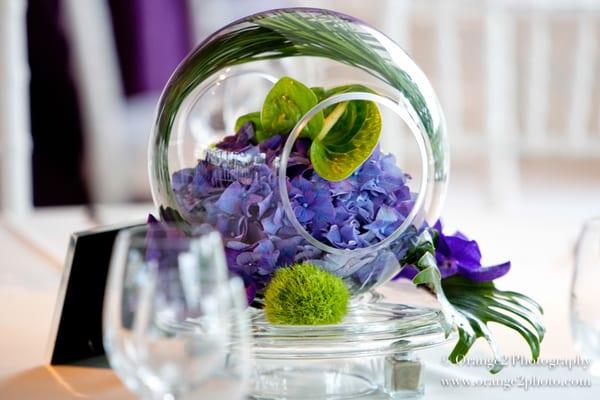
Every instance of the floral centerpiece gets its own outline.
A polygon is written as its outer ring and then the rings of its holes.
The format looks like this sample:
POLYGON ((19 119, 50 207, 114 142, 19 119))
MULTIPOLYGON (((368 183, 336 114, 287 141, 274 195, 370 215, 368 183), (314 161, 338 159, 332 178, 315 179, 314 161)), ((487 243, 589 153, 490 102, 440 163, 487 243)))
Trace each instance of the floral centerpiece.
MULTIPOLYGON (((150 217, 154 235, 161 235, 161 223, 181 223, 182 233, 207 223, 222 234, 229 269, 244 278, 249 304, 266 310, 266 318, 273 324, 336 324, 344 318, 349 299, 356 299, 390 279, 407 278, 436 295, 444 311, 446 331, 458 327, 458 341, 449 360, 460 360, 480 336, 489 342, 497 357, 497 347, 486 325, 494 321, 519 332, 531 347, 532 357, 537 359, 544 329, 539 319, 541 308, 525 295, 497 290, 492 281, 510 271, 510 263, 482 267, 478 244, 461 233, 447 234, 438 219, 448 174, 448 154, 443 117, 429 83, 416 66, 395 44, 369 27, 349 17, 319 9, 278 10, 247 17, 214 34, 180 65, 163 94, 150 150, 152 185, 161 220, 150 217), (281 58, 303 57, 331 59, 371 77, 336 85, 309 86, 287 75, 273 80, 256 108, 224 123, 232 128, 199 146, 200 139, 195 135, 186 148, 183 125, 198 99, 216 90, 226 79, 257 71, 235 71, 236 66, 281 58), (396 156, 383 145, 385 107, 407 122, 414 134, 423 160, 419 191, 411 188, 413 178, 399 167, 396 156), (181 156, 189 148, 195 149, 191 158, 181 156)), ((166 255, 152 254, 158 258, 168 264, 166 255)))

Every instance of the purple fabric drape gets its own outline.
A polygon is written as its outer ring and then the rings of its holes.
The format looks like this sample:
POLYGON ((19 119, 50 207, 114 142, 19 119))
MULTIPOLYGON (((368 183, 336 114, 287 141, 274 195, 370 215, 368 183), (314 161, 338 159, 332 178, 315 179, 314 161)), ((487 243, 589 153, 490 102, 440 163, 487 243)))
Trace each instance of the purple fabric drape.
POLYGON ((187 9, 185 0, 109 0, 113 21, 113 26, 121 67, 125 91, 129 96, 145 92, 160 91, 179 62, 183 59, 190 49, 192 44, 187 9))
POLYGON ((33 141, 33 185, 34 205, 46 206, 89 203, 89 196, 83 175, 84 139, 82 133, 80 115, 76 89, 71 75, 68 42, 61 24, 61 0, 32 0, 28 2, 27 19, 28 54, 30 69, 30 97, 31 129, 33 141))

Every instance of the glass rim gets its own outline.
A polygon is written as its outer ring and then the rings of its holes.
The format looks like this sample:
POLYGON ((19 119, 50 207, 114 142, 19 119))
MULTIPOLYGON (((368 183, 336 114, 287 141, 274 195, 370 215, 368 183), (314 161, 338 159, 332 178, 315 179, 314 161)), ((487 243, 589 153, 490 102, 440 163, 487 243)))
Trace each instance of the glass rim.
MULTIPOLYGON (((222 243, 220 234, 212 227, 203 225, 200 230, 197 229, 190 232, 185 229, 188 225, 181 223, 167 222, 159 221, 161 233, 166 233, 166 236, 160 237, 153 237, 149 238, 147 235, 153 228, 150 223, 121 230, 118 234, 115 242, 121 240, 127 240, 132 245, 141 247, 147 246, 149 241, 152 241, 153 245, 163 246, 167 247, 176 243, 185 243, 187 244, 198 241, 205 240, 210 237, 217 237, 209 240, 217 240, 222 243), (178 236, 169 236, 169 233, 175 234, 178 236)), ((181 246, 172 246, 176 248, 181 246)))
POLYGON ((590 217, 586 219, 585 220, 583 224, 584 229, 586 229, 590 227, 590 226, 594 226, 598 224, 600 224, 600 215, 595 215, 597 216, 590 217))
POLYGON ((308 111, 296 124, 288 136, 281 153, 278 169, 278 178, 279 193, 285 214, 299 234, 311 244, 322 251, 337 255, 360 254, 376 251, 387 247, 401 236, 415 220, 424 207, 427 194, 427 184, 431 176, 431 167, 428 160, 432 159, 432 150, 428 142, 424 137, 424 130, 416 120, 414 128, 407 119, 400 103, 384 95, 357 91, 336 94, 321 101, 308 111), (313 237, 297 219, 292 209, 286 182, 288 161, 294 144, 299 137, 302 130, 317 113, 325 108, 343 102, 352 100, 371 101, 384 106, 391 110, 408 126, 411 133, 418 146, 421 164, 421 177, 419 185, 419 191, 411 210, 402 223, 388 236, 376 243, 366 247, 350 250, 333 247, 313 237))

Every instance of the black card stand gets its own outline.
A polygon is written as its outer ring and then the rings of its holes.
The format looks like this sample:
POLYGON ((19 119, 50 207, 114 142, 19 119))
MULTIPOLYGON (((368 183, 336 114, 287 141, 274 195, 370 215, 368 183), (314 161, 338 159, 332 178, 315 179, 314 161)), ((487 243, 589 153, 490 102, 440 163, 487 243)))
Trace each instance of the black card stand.
POLYGON ((49 340, 50 364, 65 364, 80 363, 103 355, 104 351, 102 343, 102 314, 104 295, 106 283, 114 241, 119 231, 123 229, 141 225, 142 224, 105 227, 72 234, 62 277, 49 340))

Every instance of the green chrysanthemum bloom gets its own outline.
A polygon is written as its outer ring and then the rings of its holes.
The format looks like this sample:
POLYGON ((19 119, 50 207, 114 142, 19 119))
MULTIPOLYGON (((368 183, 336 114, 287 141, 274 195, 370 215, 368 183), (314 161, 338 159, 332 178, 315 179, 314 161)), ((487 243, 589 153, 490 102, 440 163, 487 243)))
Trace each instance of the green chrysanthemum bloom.
POLYGON ((265 293, 265 314, 268 321, 274 324, 297 325, 318 325, 339 323, 347 313, 349 296, 348 289, 340 278, 309 263, 303 263, 279 269, 267 287, 265 293))

